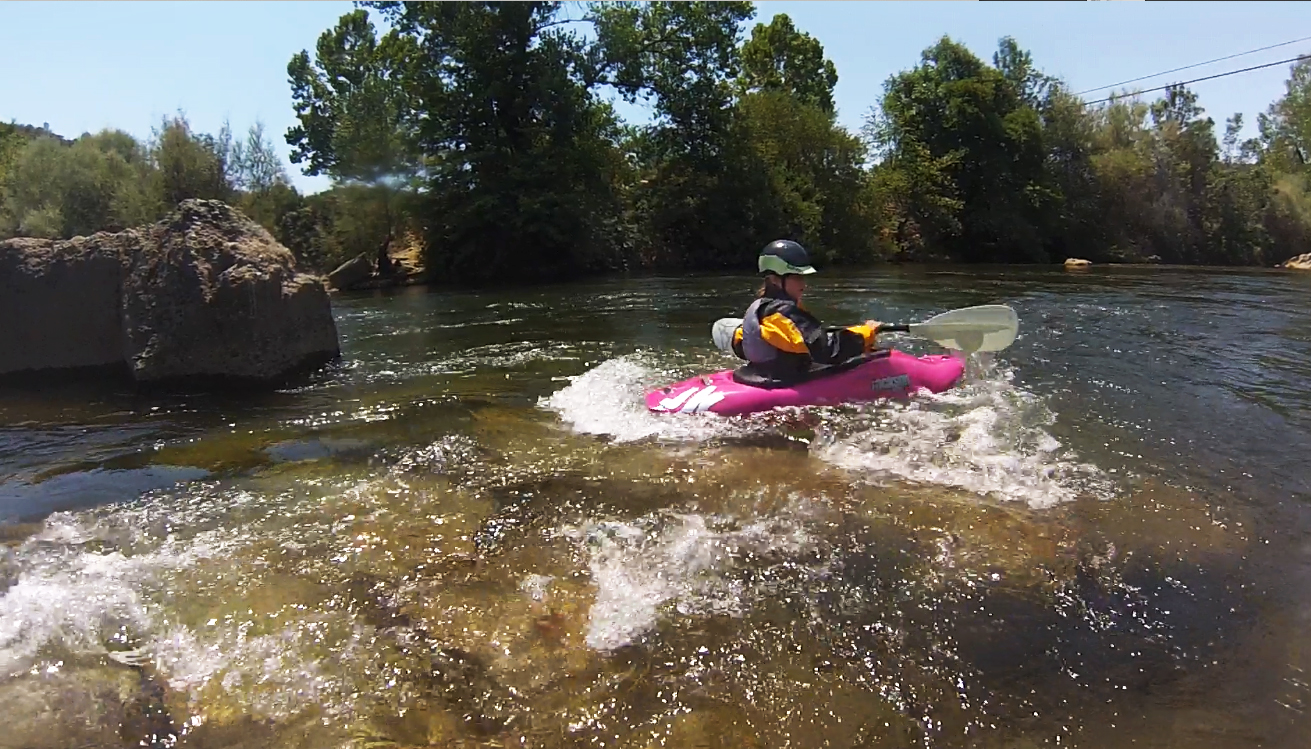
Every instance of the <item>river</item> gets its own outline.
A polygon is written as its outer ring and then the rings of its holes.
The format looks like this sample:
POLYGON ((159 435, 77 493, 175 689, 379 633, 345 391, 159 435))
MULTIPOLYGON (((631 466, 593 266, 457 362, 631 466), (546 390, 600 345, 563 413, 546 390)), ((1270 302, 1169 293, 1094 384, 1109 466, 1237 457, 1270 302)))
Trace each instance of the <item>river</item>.
MULTIPOLYGON (((469 747, 1304 747, 1311 732, 1311 276, 1261 270, 946 267, 822 273, 806 301, 828 322, 915 321, 957 306, 1005 302, 1020 313, 1020 336, 1007 351, 974 357, 962 388, 912 401, 802 410, 747 418, 648 414, 639 402, 643 390, 732 363, 708 340, 713 318, 740 315, 755 287, 751 276, 610 280, 514 291, 439 293, 416 288, 335 298, 343 359, 295 387, 259 396, 175 394, 144 399, 119 386, 52 382, 0 390, 0 726, 0 747, 469 747)), ((923 354, 934 344, 895 334, 884 341, 923 354)))

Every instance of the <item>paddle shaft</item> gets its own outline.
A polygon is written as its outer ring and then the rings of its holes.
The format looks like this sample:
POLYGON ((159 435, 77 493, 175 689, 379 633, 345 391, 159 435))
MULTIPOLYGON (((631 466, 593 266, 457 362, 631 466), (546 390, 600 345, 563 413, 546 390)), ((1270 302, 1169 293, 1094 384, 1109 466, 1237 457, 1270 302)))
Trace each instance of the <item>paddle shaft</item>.
MULTIPOLYGON (((910 324, 880 324, 877 332, 881 333, 890 332, 910 332, 910 324)), ((826 330, 833 331, 845 329, 850 326, 826 326, 826 330)))

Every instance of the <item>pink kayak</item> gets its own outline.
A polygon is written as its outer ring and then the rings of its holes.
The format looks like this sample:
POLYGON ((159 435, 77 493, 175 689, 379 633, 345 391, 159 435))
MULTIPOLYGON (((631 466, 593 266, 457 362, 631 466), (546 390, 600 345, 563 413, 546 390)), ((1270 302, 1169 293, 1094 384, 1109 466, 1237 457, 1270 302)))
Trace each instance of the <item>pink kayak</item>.
POLYGON ((965 359, 951 355, 933 355, 918 357, 895 350, 889 350, 855 366, 833 373, 821 375, 789 387, 765 388, 742 384, 734 379, 732 369, 698 376, 649 392, 645 398, 648 409, 657 412, 686 413, 711 412, 723 415, 742 415, 787 406, 830 405, 849 402, 865 402, 883 399, 906 399, 922 388, 935 393, 947 390, 959 382, 964 372, 965 359))

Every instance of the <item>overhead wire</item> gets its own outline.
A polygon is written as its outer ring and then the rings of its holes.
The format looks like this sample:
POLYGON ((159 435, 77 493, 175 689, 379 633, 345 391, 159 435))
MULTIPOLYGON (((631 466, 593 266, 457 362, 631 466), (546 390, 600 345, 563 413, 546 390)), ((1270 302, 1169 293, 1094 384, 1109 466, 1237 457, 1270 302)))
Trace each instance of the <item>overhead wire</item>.
POLYGON ((1134 97, 1141 94, 1168 90, 1172 88, 1178 87, 1271 67, 1311 59, 1311 53, 1291 58, 1212 75, 1186 81, 1173 83, 1158 87, 1119 95, 1113 95, 1107 98, 1084 103, 1087 105, 1093 105, 1112 102, 1118 99, 1134 97))
POLYGON ((1270 45, 1205 61, 1179 67, 1153 74, 1130 79, 1104 86, 1097 87, 1078 92, 1074 95, 1078 96, 1102 90, 1114 88, 1124 85, 1154 78, 1235 58, 1311 40, 1311 36, 1301 38, 1270 45))

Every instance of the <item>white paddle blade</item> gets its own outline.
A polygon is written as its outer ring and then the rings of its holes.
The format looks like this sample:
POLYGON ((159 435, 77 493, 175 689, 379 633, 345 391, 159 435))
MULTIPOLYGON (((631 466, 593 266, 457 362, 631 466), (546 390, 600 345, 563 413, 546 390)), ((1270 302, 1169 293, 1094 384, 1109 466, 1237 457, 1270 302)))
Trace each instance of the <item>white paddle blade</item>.
POLYGON ((742 323, 742 318, 721 318, 712 325, 712 339, 716 347, 727 353, 733 353, 732 344, 736 330, 742 323))
POLYGON ((930 339, 946 348, 963 351, 967 353, 1000 351, 1011 345, 1018 333, 1018 316, 1011 307, 1003 305, 985 305, 946 312, 936 316, 923 323, 909 325, 910 332, 914 335, 930 339))

